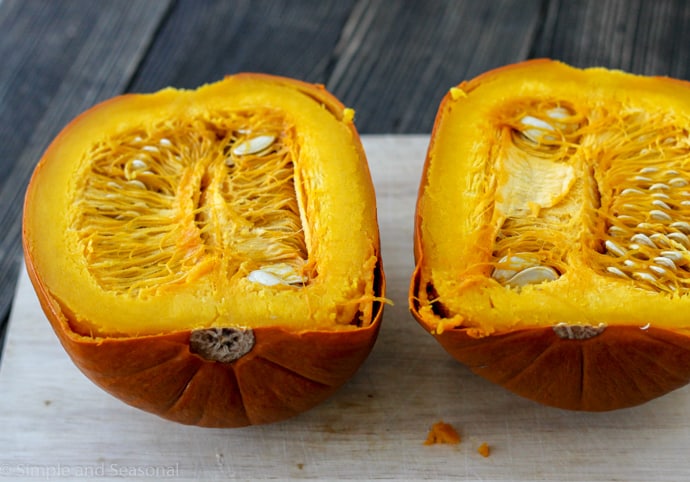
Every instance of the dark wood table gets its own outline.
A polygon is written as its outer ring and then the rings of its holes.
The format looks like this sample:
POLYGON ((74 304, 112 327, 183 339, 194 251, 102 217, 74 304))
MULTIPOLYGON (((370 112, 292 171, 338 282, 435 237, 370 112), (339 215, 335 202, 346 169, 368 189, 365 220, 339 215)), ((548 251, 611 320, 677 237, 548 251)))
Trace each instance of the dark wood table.
POLYGON ((536 57, 552 57, 580 67, 603 66, 642 74, 671 76, 690 80, 690 2, 681 0, 185 0, 0 0, 0 229, 0 326, 6 325, 22 255, 20 241, 23 194, 32 171, 50 140, 77 114, 100 101, 125 92, 151 92, 167 86, 192 88, 238 71, 261 71, 323 84, 357 113, 356 123, 361 133, 429 133, 439 101, 449 87, 496 66, 536 57))

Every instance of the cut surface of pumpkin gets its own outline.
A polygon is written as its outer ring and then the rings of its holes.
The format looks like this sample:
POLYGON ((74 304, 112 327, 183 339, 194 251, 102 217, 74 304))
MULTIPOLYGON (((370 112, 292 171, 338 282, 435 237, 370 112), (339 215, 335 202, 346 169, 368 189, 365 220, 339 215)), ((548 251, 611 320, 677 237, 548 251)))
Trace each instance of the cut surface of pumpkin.
POLYGON ((670 330, 683 337, 690 332, 690 151, 690 86, 680 81, 639 76, 598 68, 581 70, 548 60, 536 60, 501 68, 454 87, 441 104, 431 140, 417 207, 415 250, 417 265, 409 299, 414 314, 430 331, 442 337, 444 330, 458 330, 475 339, 555 327, 555 334, 569 340, 594 337, 614 327, 631 327, 642 333, 650 328, 670 330))
POLYGON ((131 405, 182 423, 219 427, 234 427, 282 420, 309 409, 327 397, 355 373, 373 346, 381 318, 384 289, 374 191, 361 142, 353 122, 354 113, 319 85, 263 74, 237 74, 195 90, 165 89, 154 94, 121 96, 97 105, 71 122, 51 144, 34 171, 25 200, 23 239, 27 269, 47 317, 73 361, 94 382, 131 405))
POLYGON ((421 267, 433 280, 432 304, 451 316, 460 316, 462 325, 477 327, 477 334, 499 332, 523 326, 551 325, 554 320, 569 323, 646 324, 654 318, 656 324, 690 329, 690 321, 681 306, 690 307, 690 173, 690 124, 687 88, 671 83, 654 89, 654 80, 600 70, 564 72, 565 67, 535 65, 530 69, 517 69, 459 87, 468 95, 446 103, 442 114, 453 119, 439 125, 430 156, 426 181, 422 187, 420 209, 423 261, 421 267), (623 309, 628 313, 625 317, 608 316, 623 309), (670 95, 676 87, 685 97, 670 95), (669 315, 660 318, 655 315, 661 311, 669 315))
POLYGON ((154 334, 173 330, 237 325, 255 327, 281 323, 292 329, 317 328, 346 329, 371 323, 378 236, 369 173, 359 165, 360 151, 352 144, 350 128, 324 106, 300 93, 258 80, 252 82, 230 79, 192 91, 166 90, 147 98, 126 97, 99 106, 70 126, 37 169, 29 194, 26 231, 32 260, 52 294, 75 315, 71 321, 78 333, 95 335, 154 334))

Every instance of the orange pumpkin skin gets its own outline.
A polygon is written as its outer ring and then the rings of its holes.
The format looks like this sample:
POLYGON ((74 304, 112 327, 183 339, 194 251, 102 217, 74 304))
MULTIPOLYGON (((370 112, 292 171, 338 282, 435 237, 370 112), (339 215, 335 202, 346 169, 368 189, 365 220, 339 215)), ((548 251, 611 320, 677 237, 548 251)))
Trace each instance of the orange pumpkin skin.
MULTIPOLYGON (((466 329, 447 329, 441 334, 432 334, 438 343, 454 358, 468 367, 476 374, 523 397, 546 405, 569 410, 592 411, 606 411, 639 405, 690 383, 690 338, 668 330, 652 328, 644 331, 637 327, 609 327, 603 333, 586 340, 563 339, 551 328, 539 328, 522 330, 480 338, 471 337, 466 329)), ((412 301, 412 314, 430 333, 433 329, 418 312, 418 306, 412 301)))
MULTIPOLYGON (((373 276, 373 297, 366 295, 371 307, 369 322, 360 325, 354 318, 347 329, 331 330, 318 327, 313 329, 266 324, 250 328, 253 337, 251 350, 231 362, 217 361, 195 352, 192 340, 195 330, 189 329, 136 336, 88 336, 74 328, 75 313, 53 295, 39 267, 31 229, 32 199, 38 189, 35 174, 28 188, 24 212, 23 245, 27 270, 41 306, 60 342, 76 366, 94 383, 115 397, 132 406, 178 423, 208 427, 228 428, 277 422, 293 417, 323 402, 354 375, 369 354, 377 338, 382 317, 385 280, 379 249, 378 231, 366 232, 373 237, 373 255, 376 260, 373 276)), ((345 125, 352 138, 352 147, 364 180, 369 178, 365 155, 356 130, 344 106, 321 86, 286 78, 262 74, 238 74, 225 79, 242 83, 258 81, 293 90, 310 98, 345 125)), ((75 119, 53 142, 43 158, 53 157, 72 127, 89 122, 89 115, 137 97, 127 94, 99 104, 75 119)), ((43 160, 35 171, 44 169, 43 160)))
MULTIPOLYGON (((506 75, 514 75, 514 80, 533 69, 551 81, 552 69, 565 77, 575 69, 547 59, 537 59, 495 69, 457 87, 463 92, 448 93, 441 102, 433 130, 421 181, 415 218, 414 237, 415 270, 412 276, 408 297, 409 307, 415 319, 451 356, 477 374, 521 396, 545 405, 568 410, 605 411, 640 405, 686 385, 690 382, 690 335, 686 325, 676 327, 664 325, 664 315, 625 322, 636 315, 623 309, 616 319, 600 318, 601 325, 566 323, 557 317, 539 326, 529 326, 529 319, 513 329, 484 329, 480 319, 474 326, 464 326, 464 320, 453 322, 453 313, 448 313, 425 266, 423 203, 429 180, 429 168, 439 143, 443 142, 440 133, 443 122, 449 122, 449 111, 462 112, 461 108, 453 105, 457 99, 506 75)), ((661 90, 680 91, 687 110, 690 83, 668 78, 641 78, 621 73, 615 73, 625 78, 621 84, 634 77, 642 82, 657 82, 661 90)), ((487 301, 487 310, 493 309, 493 301, 487 301)), ((485 246, 475 246, 479 251, 490 250, 485 246)))
MULTIPOLYGON (((190 330, 161 335, 144 337, 98 339, 79 335, 71 329, 68 320, 57 304, 44 289, 38 276, 28 262, 28 273, 35 287, 41 305, 62 345, 74 363, 90 380, 110 394, 132 406, 179 423, 206 427, 229 428, 277 422, 293 417, 320 404, 353 376, 368 356, 377 338, 383 311, 380 305, 372 325, 348 332, 308 331, 296 333, 279 328, 258 328, 254 330, 256 340, 253 350, 233 363, 210 361, 190 352, 190 330)), ((380 270, 379 289, 385 291, 383 274, 380 270)))

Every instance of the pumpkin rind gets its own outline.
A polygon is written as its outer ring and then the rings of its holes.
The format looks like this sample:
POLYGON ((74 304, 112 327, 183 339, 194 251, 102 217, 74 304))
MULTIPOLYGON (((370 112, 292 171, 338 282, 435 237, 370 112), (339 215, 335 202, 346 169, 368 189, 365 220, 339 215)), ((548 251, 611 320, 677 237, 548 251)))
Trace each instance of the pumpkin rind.
MULTIPOLYGON (((35 174, 29 187, 25 207, 23 240, 27 269, 43 309, 62 345, 77 367, 90 379, 106 391, 130 405, 180 423, 211 427, 233 427, 276 422, 296 415, 322 402, 353 376, 368 355, 376 339, 380 325, 385 284, 380 255, 373 191, 364 153, 351 117, 352 113, 322 87, 284 78, 259 74, 238 74, 204 90, 220 89, 226 82, 240 91, 248 85, 259 100, 247 101, 250 106, 263 102, 272 106, 272 95, 281 89, 296 102, 318 106, 342 126, 351 152, 345 155, 354 163, 347 168, 357 173, 358 193, 353 193, 364 222, 356 236, 362 236, 370 246, 370 259, 364 261, 362 271, 372 270, 359 281, 343 279, 344 284, 352 283, 352 293, 361 293, 344 308, 334 304, 332 320, 308 319, 296 324, 282 321, 279 313, 265 313, 276 319, 255 324, 236 320, 228 326, 217 320, 208 326, 203 322, 177 330, 162 330, 150 333, 89 333, 83 331, 89 320, 80 320, 79 309, 56 296, 45 274, 36 232, 37 220, 51 206, 46 206, 35 174), (250 330, 251 338, 234 361, 219 361, 198 348, 198 334, 206 330, 250 330), (265 93, 258 92, 263 84, 268 87, 265 93)), ((91 124, 111 109, 126 112, 131 104, 136 112, 164 110, 177 102, 177 92, 170 90, 151 96, 123 96, 98 105, 75 120, 53 142, 36 169, 44 177, 47 166, 55 167, 57 150, 69 150, 70 130, 87 128, 98 133, 100 126, 91 124)), ((318 272, 322 279, 351 276, 338 268, 340 273, 318 272)), ((305 288, 277 287, 281 293, 303 293, 305 288)), ((246 303, 241 295, 228 294, 236 304, 246 303)), ((318 236, 328 225, 312 228, 311 236, 318 236)), ((106 133, 111 126, 106 124, 101 130, 106 133)), ((329 215, 323 215, 319 222, 327 220, 329 215)))
MULTIPOLYGON (((482 169, 491 177, 506 139, 496 118, 484 118, 487 112, 500 113, 504 106, 519 101, 568 106, 572 118, 590 105, 621 105, 630 111, 651 112, 687 128, 690 109, 690 84, 666 78, 648 78, 602 69, 578 70, 550 60, 538 59, 496 69, 451 89, 439 106, 420 186, 415 221, 414 253, 416 264, 409 291, 409 306, 414 317, 452 356, 478 374, 522 396, 550 406, 574 410, 605 411, 642 404, 690 382, 690 319, 686 316, 689 297, 682 279, 677 283, 659 266, 653 265, 660 277, 619 275, 617 270, 595 266, 590 259, 614 259, 620 254, 608 240, 623 229, 602 231, 596 223, 608 228, 618 221, 618 211, 608 214, 600 207, 589 242, 586 221, 564 256, 564 264, 557 267, 557 276, 532 285, 510 286, 491 274, 501 268, 493 236, 497 229, 479 215, 467 214, 480 204, 488 213, 507 200, 486 202, 490 192, 498 192, 506 177, 489 187, 479 187, 482 169), (441 188, 440 180, 458 185, 455 193, 441 188), (602 254, 581 254, 591 248, 602 254), (480 105, 481 114, 471 110, 480 105), (669 284, 657 286, 657 279, 669 284)), ((529 118, 530 132, 514 142, 532 143, 537 150, 556 143, 562 132, 529 118)), ((673 212, 681 219, 672 227, 662 214, 650 211, 650 223, 667 234, 679 226, 685 230, 683 209, 673 212)), ((634 241, 647 241, 638 232, 648 226, 632 228, 633 243, 619 251, 629 265, 649 262, 628 253, 641 249, 634 241)), ((524 212, 524 219, 539 219, 540 213, 560 204, 561 196, 524 212)), ((650 168, 636 176, 636 183, 646 179, 643 173, 663 169, 663 162, 646 153, 650 168)), ((603 172, 595 181, 601 183, 607 172, 596 164, 601 154, 594 143, 588 161, 603 172)), ((604 196, 616 197, 624 190, 612 184, 601 187, 604 196)), ((585 121, 589 136, 595 135, 596 118, 585 121)), ((623 164, 613 152, 611 164, 623 172, 623 164)), ((550 180, 544 178, 534 181, 534 193, 550 180)), ((682 232, 673 247, 684 254, 682 232)), ((686 276, 685 265, 677 264, 679 276, 686 276)), ((651 192, 664 187, 650 183, 651 192)), ((632 188, 624 194, 642 195, 632 188)), ((577 145, 568 155, 577 156, 577 145)), ((613 199, 608 206, 622 206, 613 199)), ((578 176, 568 186, 581 182, 578 176)), ((672 197, 666 203, 680 202, 672 197)))
MULTIPOLYGON (((72 330, 64 313, 44 289, 30 263, 27 271, 36 288, 39 301, 62 345, 74 363, 88 378, 107 392, 130 405, 176 422, 207 427, 227 428, 276 422, 292 417, 323 402, 355 374, 370 352, 377 338, 383 311, 382 304, 377 302, 375 321, 369 326, 346 332, 309 331, 291 332, 281 328, 259 328, 255 330, 256 344, 252 351, 233 363, 222 363, 203 359, 190 351, 190 331, 183 331, 155 336, 120 338, 95 338, 79 335, 72 330)), ((379 271, 378 291, 383 293, 386 285, 379 271)))

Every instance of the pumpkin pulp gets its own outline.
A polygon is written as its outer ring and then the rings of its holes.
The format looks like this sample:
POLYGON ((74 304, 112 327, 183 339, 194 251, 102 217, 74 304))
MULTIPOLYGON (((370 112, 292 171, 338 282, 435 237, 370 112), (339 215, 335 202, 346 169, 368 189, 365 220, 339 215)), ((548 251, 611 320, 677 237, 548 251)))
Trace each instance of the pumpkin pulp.
POLYGON ((85 155, 89 160, 77 176, 80 180, 70 211, 72 229, 76 230, 90 272, 103 289, 133 296, 154 294, 203 275, 218 265, 228 278, 242 271, 247 277, 265 270, 267 279, 277 283, 301 285, 309 281, 305 271, 307 252, 294 183, 293 159, 298 155, 289 127, 283 126, 280 116, 269 112, 256 112, 251 115, 232 112, 206 122, 202 119, 178 120, 157 126, 152 136, 141 129, 126 131, 95 146, 85 155), (255 153, 251 143, 257 144, 255 153))

